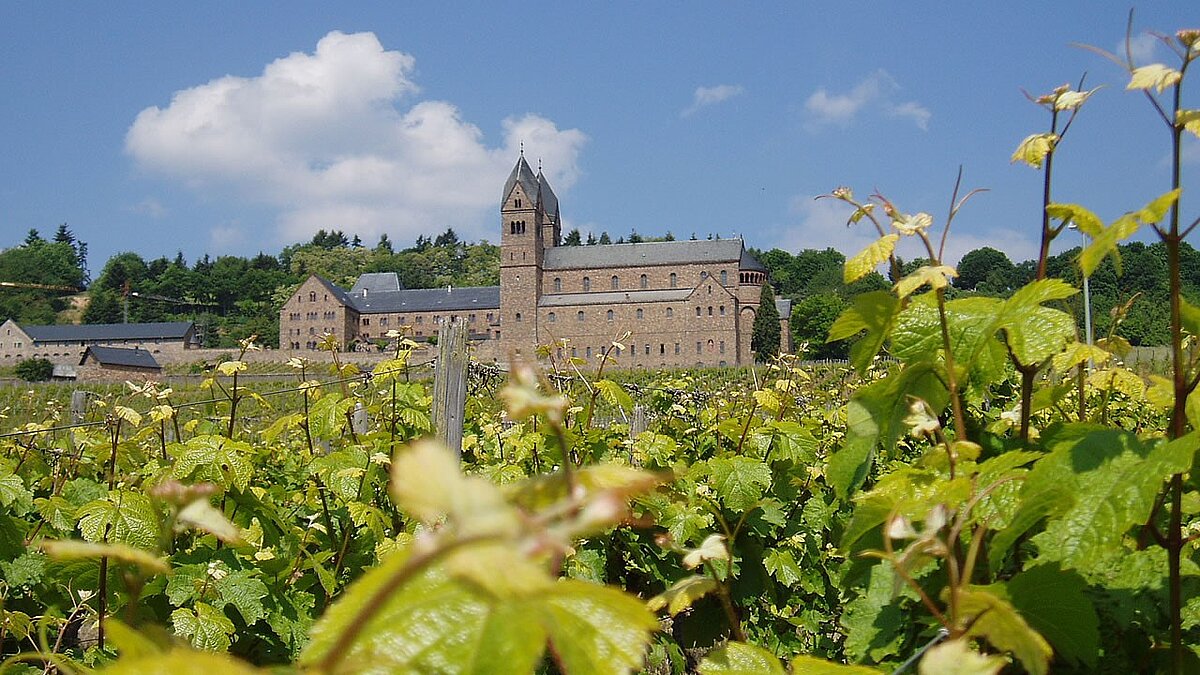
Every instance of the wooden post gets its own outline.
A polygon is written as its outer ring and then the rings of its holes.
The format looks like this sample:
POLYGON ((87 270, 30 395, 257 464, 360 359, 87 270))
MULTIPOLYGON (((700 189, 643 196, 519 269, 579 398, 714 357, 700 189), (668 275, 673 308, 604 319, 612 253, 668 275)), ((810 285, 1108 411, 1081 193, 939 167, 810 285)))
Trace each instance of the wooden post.
POLYGON ((468 340, 466 324, 461 319, 442 324, 438 337, 438 353, 435 365, 431 416, 436 436, 461 459, 461 455, 466 391, 466 374, 468 359, 468 340))
POLYGON ((367 433, 369 425, 367 411, 361 402, 357 402, 351 416, 351 428, 355 435, 363 435, 367 433))
POLYGON ((646 431, 647 424, 645 414, 645 408, 641 405, 635 405, 632 409, 631 419, 629 429, 630 440, 635 438, 640 434, 646 431))
POLYGON ((71 396, 71 406, 70 408, 72 423, 82 423, 86 415, 88 396, 88 392, 81 390, 74 390, 71 396))

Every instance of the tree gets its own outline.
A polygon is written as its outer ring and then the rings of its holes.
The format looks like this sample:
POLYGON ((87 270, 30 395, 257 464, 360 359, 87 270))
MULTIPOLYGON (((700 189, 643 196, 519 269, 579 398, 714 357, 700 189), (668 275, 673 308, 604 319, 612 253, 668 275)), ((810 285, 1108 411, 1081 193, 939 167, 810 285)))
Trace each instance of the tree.
POLYGON ((790 320, 790 326, 795 344, 808 343, 806 353, 809 357, 819 359, 839 359, 848 357, 848 343, 844 340, 831 343, 826 342, 830 328, 848 304, 838 293, 829 292, 809 296, 795 305, 790 320))
POLYGON ((567 246, 577 246, 582 244, 582 236, 580 230, 577 228, 573 228, 566 236, 563 240, 562 245, 567 246))
POLYGON ((23 380, 31 382, 50 380, 53 374, 53 364, 48 360, 44 358, 30 358, 22 361, 17 364, 15 368, 15 374, 23 380))
POLYGON ((586 244, 590 246, 592 245, 596 245, 598 242, 594 234, 590 232, 587 237, 586 244))
POLYGON ((603 245, 613 243, 608 233, 606 231, 601 233, 598 243, 603 245))
POLYGON ((775 302, 774 290, 769 283, 764 283, 760 295, 760 305, 753 322, 751 347, 757 361, 766 362, 778 355, 780 348, 780 317, 775 302))
POLYGON ((387 254, 391 254, 394 252, 392 244, 387 234, 381 234, 380 239, 374 250, 376 253, 387 254))
POLYGON ((992 247, 982 247, 966 253, 960 260, 957 267, 958 276, 954 283, 955 287, 965 290, 976 290, 989 293, 999 293, 1010 289, 1011 279, 1014 275, 1014 266, 1006 254, 992 247), (988 288, 978 288, 986 282, 988 288), (993 288, 999 283, 1005 288, 993 288))

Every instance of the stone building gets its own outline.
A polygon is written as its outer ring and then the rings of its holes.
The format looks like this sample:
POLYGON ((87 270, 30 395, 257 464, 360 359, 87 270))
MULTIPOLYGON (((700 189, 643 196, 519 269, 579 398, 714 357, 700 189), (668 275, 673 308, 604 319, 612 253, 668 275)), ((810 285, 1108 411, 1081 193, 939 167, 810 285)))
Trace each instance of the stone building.
POLYGON ((114 347, 88 346, 85 351, 76 370, 76 380, 117 380, 130 379, 141 380, 158 378, 161 374, 162 368, 149 351, 136 347, 131 349, 114 347))
MULTIPOLYGON (((332 334, 341 344, 349 346, 382 338, 391 329, 409 325, 416 340, 432 338, 442 323, 459 317, 468 324, 480 358, 506 361, 513 355, 532 356, 537 345, 551 345, 559 356, 595 357, 615 339, 624 337, 625 349, 614 355, 620 367, 703 366, 738 365, 752 363, 751 336, 762 285, 768 281, 765 267, 746 252, 741 239, 675 241, 562 247, 559 202, 547 180, 521 157, 506 182, 500 203, 501 237, 500 286, 409 290, 400 289, 396 274, 364 274, 349 292, 314 274, 286 302, 280 313, 280 348, 314 350, 324 334, 332 334)), ((789 300, 778 300, 782 350, 790 351, 789 300)))
POLYGON ((177 357, 188 351, 199 347, 195 326, 190 322, 171 322, 116 324, 19 325, 11 319, 0 325, 0 363, 11 365, 28 358, 45 358, 56 364, 78 364, 89 346, 104 346, 126 348, 138 348, 152 354, 177 357))

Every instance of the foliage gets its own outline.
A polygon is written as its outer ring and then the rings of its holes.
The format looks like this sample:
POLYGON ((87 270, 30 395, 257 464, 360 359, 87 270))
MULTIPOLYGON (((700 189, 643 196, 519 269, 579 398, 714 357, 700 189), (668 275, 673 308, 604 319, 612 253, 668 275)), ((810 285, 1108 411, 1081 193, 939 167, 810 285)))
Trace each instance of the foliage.
POLYGON ((48 360, 44 358, 30 358, 20 361, 15 367, 15 375, 21 379, 30 382, 36 382, 49 380, 53 373, 53 364, 48 360))
POLYGON ((754 319, 752 330, 751 349, 755 354, 756 361, 767 362, 775 358, 780 352, 780 317, 775 302, 775 297, 773 289, 770 284, 764 283, 761 290, 759 307, 754 319))

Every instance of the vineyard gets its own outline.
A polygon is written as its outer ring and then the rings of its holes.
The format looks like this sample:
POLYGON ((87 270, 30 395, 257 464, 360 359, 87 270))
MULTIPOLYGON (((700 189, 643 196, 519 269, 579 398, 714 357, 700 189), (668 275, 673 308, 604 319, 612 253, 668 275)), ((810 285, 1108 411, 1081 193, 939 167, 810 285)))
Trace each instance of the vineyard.
POLYGON ((955 270, 941 261, 946 234, 973 193, 955 186, 946 222, 840 187, 830 194, 857 227, 874 228, 879 239, 844 266, 847 284, 887 264, 901 236, 922 243, 930 260, 887 290, 859 294, 833 325, 830 340, 854 339, 848 366, 813 365, 788 356, 746 371, 610 372, 611 357, 557 362, 546 348, 542 366, 470 367, 460 450, 431 439, 434 380, 404 342, 370 372, 293 360, 279 382, 240 379, 253 338, 195 388, 133 383, 80 397, 54 386, 0 392, 0 669, 5 672, 244 673, 264 671, 417 673, 793 673, 1200 672, 1200 487, 1194 467, 1200 447, 1200 308, 1184 297, 1179 280, 1179 247, 1200 221, 1183 218, 1181 177, 1184 134, 1200 135, 1200 112, 1181 105, 1189 65, 1200 55, 1200 31, 1183 31, 1162 40, 1181 57, 1175 67, 1110 57, 1130 72, 1129 87, 1169 129, 1174 172, 1162 195, 1134 199, 1130 212, 1108 224, 1081 205, 1053 202, 1053 162, 1074 120, 1096 92, 1064 86, 1030 100, 1047 111, 1048 127, 1021 142, 1013 158, 1043 173, 1042 263, 1035 280, 1005 298, 945 296, 955 270), (1090 238, 1076 263, 1086 277, 1139 231, 1163 242, 1172 279, 1170 365, 1163 375, 1127 367, 1119 307, 1105 336, 1091 343, 1065 308, 1078 289, 1044 272, 1051 242, 1072 225, 1090 238))

